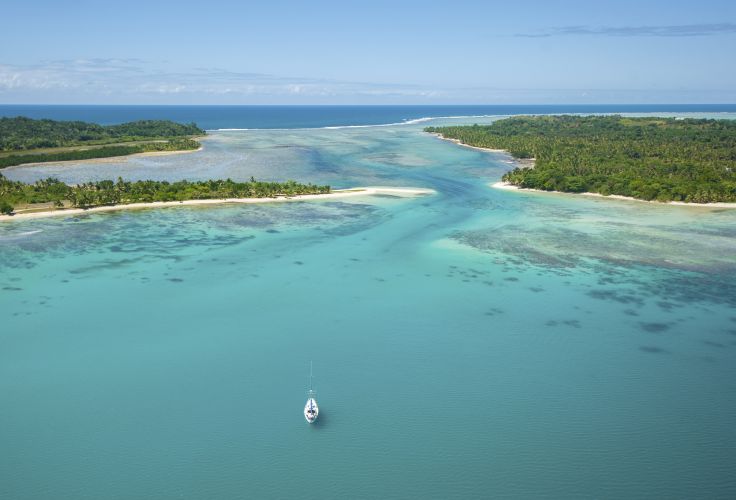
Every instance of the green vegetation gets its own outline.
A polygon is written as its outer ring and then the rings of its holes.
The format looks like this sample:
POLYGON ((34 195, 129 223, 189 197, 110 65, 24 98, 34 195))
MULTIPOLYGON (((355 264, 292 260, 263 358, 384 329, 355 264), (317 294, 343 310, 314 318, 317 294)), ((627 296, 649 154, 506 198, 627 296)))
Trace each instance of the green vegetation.
POLYGON ((109 205, 162 201, 180 201, 196 199, 260 198, 309 194, 325 194, 330 192, 330 186, 321 186, 310 184, 301 184, 294 181, 278 182, 259 182, 252 178, 246 182, 236 182, 229 179, 192 182, 186 181, 169 182, 165 181, 142 181, 128 182, 120 178, 116 181, 107 180, 71 186, 52 178, 29 184, 9 180, 0 173, 0 213, 13 213, 13 206, 52 203, 57 207, 71 206, 82 208, 109 205))
POLYGON ((163 139, 177 137, 185 137, 205 134, 205 132, 193 123, 185 125, 170 121, 156 120, 147 120, 107 126, 78 121, 57 121, 45 119, 37 120, 23 117, 0 118, 0 151, 16 151, 32 149, 127 142, 151 139, 163 139))
POLYGON ((535 158, 535 168, 517 168, 503 176, 503 180, 523 188, 572 192, 593 192, 605 195, 615 194, 647 200, 697 202, 736 202, 736 121, 724 120, 657 118, 627 118, 619 116, 527 116, 504 119, 487 126, 430 127, 424 130, 474 146, 508 150, 515 158, 535 158))
MULTIPOLYGON (((24 163, 75 160, 121 156, 142 152, 192 150, 201 145, 191 137, 205 135, 205 131, 192 124, 184 125, 169 121, 140 121, 110 126, 104 126, 82 122, 64 122, 17 117, 13 118, 0 118, 0 168, 24 163)), ((235 198, 259 198, 330 193, 330 187, 293 182, 259 182, 252 178, 247 182, 236 182, 229 179, 192 182, 140 181, 128 182, 118 177, 117 182, 107 180, 71 186, 52 178, 29 184, 9 180, 0 173, 0 214, 11 214, 17 206, 27 207, 36 204, 52 204, 59 208, 69 206, 83 208, 99 206, 145 202, 235 198)))
POLYGON ((107 126, 77 121, 68 122, 48 120, 38 120, 22 117, 0 118, 0 168, 27 163, 75 160, 121 156, 142 152, 192 150, 199 148, 200 144, 190 137, 205 135, 205 131, 193 124, 184 125, 169 121, 149 120, 107 126))
POLYGON ((16 155, 16 154, 0 157, 0 169, 10 166, 32 163, 94 159, 121 156, 146 152, 171 151, 196 150, 201 146, 197 141, 187 138, 158 142, 153 142, 131 145, 104 146, 90 149, 82 149, 54 152, 16 155))

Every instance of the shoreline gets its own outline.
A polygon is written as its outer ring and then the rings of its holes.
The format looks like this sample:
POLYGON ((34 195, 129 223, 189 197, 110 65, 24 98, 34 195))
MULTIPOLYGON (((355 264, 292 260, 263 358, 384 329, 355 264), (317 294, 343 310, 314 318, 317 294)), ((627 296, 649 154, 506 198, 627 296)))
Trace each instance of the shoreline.
POLYGON ((620 195, 605 195, 598 193, 587 192, 579 193, 574 193, 558 191, 549 191, 537 189, 526 188, 522 188, 504 181, 499 181, 494 183, 490 183, 489 186, 495 189, 517 191, 546 194, 552 194, 576 196, 583 196, 613 200, 631 201, 666 206, 678 206, 702 208, 725 208, 736 209, 736 203, 723 202, 705 203, 692 203, 677 201, 661 202, 654 200, 646 200, 620 195))
POLYGON ((227 204, 248 204, 319 200, 363 196, 389 195, 408 198, 436 194, 435 190, 424 188, 396 187, 357 187, 331 191, 330 193, 256 198, 235 198, 174 201, 144 202, 93 207, 85 209, 81 208, 56 209, 33 212, 23 212, 12 215, 0 215, 0 222, 16 220, 24 220, 69 215, 75 215, 123 210, 147 209, 180 206, 214 205, 227 204))
POLYGON ((439 133, 433 132, 428 133, 442 140, 446 141, 465 147, 472 149, 489 152, 500 153, 510 155, 509 151, 502 149, 497 149, 474 146, 464 143, 457 139, 452 138, 448 138, 439 133))
MULTIPOLYGON (((22 167, 50 165, 60 164, 75 163, 105 162, 114 163, 125 161, 125 158, 139 156, 166 156, 171 155, 193 153, 202 151, 204 147, 203 141, 207 139, 207 135, 190 138, 200 143, 200 145, 197 149, 187 150, 161 151, 152 151, 116 156, 106 156, 94 158, 71 160, 65 160, 41 162, 37 162, 23 163, 2 168, 0 168, 0 173, 4 170, 12 169, 22 167)), ((106 145, 100 145, 103 147, 106 145)))
MULTIPOLYGON (((677 201, 661 202, 654 200, 646 200, 620 195, 605 195, 598 193, 587 192, 581 193, 576 193, 557 191, 549 191, 537 189, 521 188, 512 184, 503 181, 499 181, 488 185, 496 189, 509 190, 514 190, 547 194, 577 195, 607 199, 639 202, 662 205, 708 208, 727 208, 732 209, 736 208, 736 202, 693 203, 677 201)), ((456 139, 447 138, 438 133, 430 133, 440 139, 454 143, 461 146, 482 151, 497 153, 502 153, 511 156, 513 163, 522 168, 533 168, 535 159, 515 159, 507 150, 486 148, 468 145, 456 139)))
POLYGON ((139 156, 163 156, 201 152, 204 148, 202 144, 199 148, 192 150, 160 151, 153 151, 129 154, 127 155, 92 158, 76 160, 65 160, 42 162, 38 162, 24 163, 10 166, 0 169, 0 172, 23 167, 31 167, 57 165, 63 165, 71 163, 79 164, 90 163, 118 163, 126 161, 127 158, 139 156))
MULTIPOLYGON (((202 151, 204 148, 201 144, 200 147, 196 149, 192 150, 161 151, 154 151, 138 153, 134 153, 129 155, 125 155, 120 157, 108 157, 111 158, 124 158, 136 156, 164 156, 180 154, 185 154, 194 153, 202 151)), ((89 160, 95 160, 94 158, 89 160)))
POLYGON ((514 158, 508 150, 488 148, 474 146, 464 143, 457 139, 452 138, 448 138, 439 133, 430 132, 430 134, 442 140, 450 142, 463 147, 480 151, 503 154, 508 156, 511 158, 511 162, 523 168, 534 168, 535 158, 528 158, 520 159, 514 158))

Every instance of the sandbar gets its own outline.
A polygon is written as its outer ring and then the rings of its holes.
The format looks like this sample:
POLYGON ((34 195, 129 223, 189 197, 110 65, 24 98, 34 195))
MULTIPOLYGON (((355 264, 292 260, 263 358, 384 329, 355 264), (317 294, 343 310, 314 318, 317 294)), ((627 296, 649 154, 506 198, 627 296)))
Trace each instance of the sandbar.
POLYGON ((22 220, 58 216, 65 216, 122 210, 160 208, 178 206, 236 204, 274 203, 279 202, 321 200, 351 197, 385 195, 401 197, 415 197, 436 194, 435 190, 423 188, 397 187, 378 187, 359 187, 347 189, 335 190, 329 193, 255 198, 196 199, 196 200, 150 202, 110 205, 94 207, 85 209, 81 208, 58 209, 29 212, 19 212, 13 215, 0 215, 0 221, 22 220))
POLYGON ((202 151, 205 147, 201 146, 199 148, 190 150, 154 151, 128 154, 128 155, 111 156, 94 158, 82 159, 24 163, 7 167, 3 170, 8 170, 26 167, 31 167, 57 165, 72 164, 99 163, 120 163, 125 162, 128 158, 133 157, 164 156, 194 153, 202 151))
POLYGON ((575 196, 577 195, 609 199, 639 202, 662 205, 671 205, 691 207, 710 208, 736 208, 736 203, 721 202, 705 203, 694 203, 677 201, 661 202, 654 200, 646 200, 620 195, 605 195, 598 193, 587 192, 579 193, 573 193, 557 191, 550 191, 537 189, 523 188, 506 182, 501 181, 489 184, 493 189, 514 190, 546 194, 571 195, 575 196))

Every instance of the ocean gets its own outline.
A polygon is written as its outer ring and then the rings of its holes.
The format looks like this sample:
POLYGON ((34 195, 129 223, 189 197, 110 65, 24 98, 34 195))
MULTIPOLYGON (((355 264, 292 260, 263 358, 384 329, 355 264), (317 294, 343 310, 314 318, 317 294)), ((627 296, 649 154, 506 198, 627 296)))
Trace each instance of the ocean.
POLYGON ((210 130, 230 128, 249 128, 266 129, 380 125, 393 124, 426 118, 513 115, 524 114, 587 113, 714 113, 736 113, 736 104, 580 105, 390 105, 383 106, 363 105, 346 106, 312 105, 299 106, 257 105, 228 106, 219 105, 0 105, 0 117, 22 116, 60 120, 82 120, 106 125, 146 119, 166 119, 184 123, 195 122, 201 127, 210 130))
POLYGON ((0 116, 18 114, 113 123, 154 117, 193 121, 210 130, 202 151, 188 154, 7 168, 2 175, 27 182, 53 175, 69 183, 104 178, 299 180, 341 187, 376 185, 432 188, 437 194, 418 198, 370 197, 242 206, 175 207, 15 221, 0 226, 0 498, 619 498, 734 498, 736 431, 736 209, 673 206, 556 194, 523 193, 490 188, 513 163, 507 155, 464 148, 423 133, 425 125, 490 123, 500 116, 521 113, 620 113, 736 118, 735 106, 203 107, 0 106, 0 116), (311 360, 320 411, 318 423, 309 426, 302 417, 311 360))

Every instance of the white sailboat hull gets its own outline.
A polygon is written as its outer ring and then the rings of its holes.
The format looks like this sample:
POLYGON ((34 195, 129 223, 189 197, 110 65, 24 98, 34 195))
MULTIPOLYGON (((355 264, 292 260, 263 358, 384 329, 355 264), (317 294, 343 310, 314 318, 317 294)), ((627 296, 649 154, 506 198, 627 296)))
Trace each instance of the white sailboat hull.
POLYGON ((304 408, 304 416, 308 423, 313 423, 317 420, 319 413, 319 409, 315 398, 310 397, 307 401, 304 408))
POLYGON ((310 360, 310 368, 309 389, 307 393, 307 401, 304 408, 304 416, 308 423, 312 424, 318 419, 319 410, 316 399, 316 393, 312 387, 312 363, 310 360))

